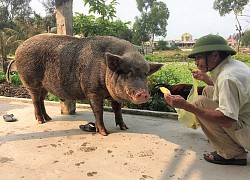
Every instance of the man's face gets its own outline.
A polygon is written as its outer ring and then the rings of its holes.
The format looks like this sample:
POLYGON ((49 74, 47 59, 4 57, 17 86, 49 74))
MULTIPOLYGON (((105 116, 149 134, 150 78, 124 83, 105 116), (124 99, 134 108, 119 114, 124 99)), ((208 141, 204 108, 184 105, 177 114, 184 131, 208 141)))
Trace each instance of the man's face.
POLYGON ((195 63, 198 69, 202 71, 203 73, 207 72, 207 71, 212 69, 216 66, 217 66, 216 62, 219 56, 218 57, 218 52, 208 52, 210 53, 205 53, 197 54, 194 59, 195 59, 195 63), (207 62, 208 70, 206 67, 206 60, 207 58, 207 62))
POLYGON ((195 57, 195 63, 198 69, 202 71, 203 73, 207 72, 206 65, 206 54, 204 53, 200 54, 197 54, 195 57))

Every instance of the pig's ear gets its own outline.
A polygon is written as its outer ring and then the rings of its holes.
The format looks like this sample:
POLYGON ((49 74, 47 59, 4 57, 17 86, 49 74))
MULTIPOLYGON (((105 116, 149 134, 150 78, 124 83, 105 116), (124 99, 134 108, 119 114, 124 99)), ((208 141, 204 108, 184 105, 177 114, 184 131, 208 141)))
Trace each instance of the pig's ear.
POLYGON ((113 54, 107 52, 106 54, 105 52, 106 60, 108 66, 112 71, 116 71, 119 66, 119 61, 122 59, 118 56, 113 54))
POLYGON ((148 76, 159 70, 164 64, 158 63, 149 63, 150 69, 148 73, 148 76))

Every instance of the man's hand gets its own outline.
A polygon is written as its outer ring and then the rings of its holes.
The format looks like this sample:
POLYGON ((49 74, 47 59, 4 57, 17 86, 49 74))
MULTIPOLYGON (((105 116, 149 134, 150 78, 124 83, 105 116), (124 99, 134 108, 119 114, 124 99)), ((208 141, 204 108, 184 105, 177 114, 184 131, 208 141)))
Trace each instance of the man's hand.
POLYGON ((164 98, 168 104, 175 108, 185 109, 183 108, 188 104, 189 104, 182 96, 178 95, 174 95, 164 94, 164 98))
POLYGON ((211 79, 207 74, 202 72, 201 70, 197 69, 188 69, 190 70, 192 74, 195 79, 200 80, 204 82, 209 85, 213 85, 213 83, 211 79))

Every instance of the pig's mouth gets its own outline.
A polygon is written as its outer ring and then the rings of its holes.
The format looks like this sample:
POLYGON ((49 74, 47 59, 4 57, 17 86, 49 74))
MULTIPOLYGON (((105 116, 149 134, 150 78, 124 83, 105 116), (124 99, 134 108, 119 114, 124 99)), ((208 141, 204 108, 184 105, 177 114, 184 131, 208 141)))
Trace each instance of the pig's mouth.
POLYGON ((127 89, 126 92, 131 99, 132 103, 136 104, 140 104, 145 103, 150 99, 150 95, 149 95, 148 91, 142 89, 137 91, 130 89, 131 90, 127 89))

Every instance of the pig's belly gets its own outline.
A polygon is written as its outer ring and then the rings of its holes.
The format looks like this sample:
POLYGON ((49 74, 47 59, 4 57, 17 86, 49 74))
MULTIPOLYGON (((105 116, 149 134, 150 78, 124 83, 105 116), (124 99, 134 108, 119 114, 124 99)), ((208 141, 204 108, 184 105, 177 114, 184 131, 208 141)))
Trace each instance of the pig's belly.
POLYGON ((43 84, 45 89, 49 92, 61 99, 64 100, 81 100, 85 98, 87 98, 86 97, 81 88, 81 87, 76 84, 68 84, 50 83, 45 83, 47 84, 43 84))

